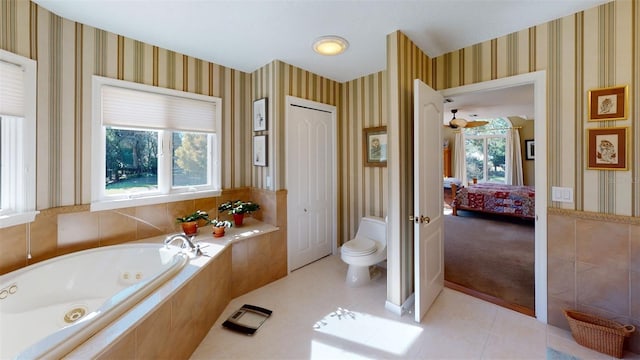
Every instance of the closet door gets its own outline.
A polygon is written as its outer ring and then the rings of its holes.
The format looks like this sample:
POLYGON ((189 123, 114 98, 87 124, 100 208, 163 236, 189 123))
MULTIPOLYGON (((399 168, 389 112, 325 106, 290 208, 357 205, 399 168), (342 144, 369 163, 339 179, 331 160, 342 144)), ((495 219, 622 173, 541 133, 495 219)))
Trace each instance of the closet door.
POLYGON ((294 270, 325 256, 331 254, 335 240, 335 155, 334 113, 306 106, 300 106, 295 104, 288 104, 286 131, 288 222, 288 243, 289 271, 294 270))

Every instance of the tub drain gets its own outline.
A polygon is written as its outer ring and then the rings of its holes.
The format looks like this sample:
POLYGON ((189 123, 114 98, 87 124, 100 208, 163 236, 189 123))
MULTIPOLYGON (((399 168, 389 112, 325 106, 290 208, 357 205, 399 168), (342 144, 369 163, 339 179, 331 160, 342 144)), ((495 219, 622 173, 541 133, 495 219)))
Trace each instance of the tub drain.
POLYGON ((68 311, 64 316, 64 321, 67 323, 73 323, 80 319, 85 315, 87 311, 87 307, 76 307, 68 311))

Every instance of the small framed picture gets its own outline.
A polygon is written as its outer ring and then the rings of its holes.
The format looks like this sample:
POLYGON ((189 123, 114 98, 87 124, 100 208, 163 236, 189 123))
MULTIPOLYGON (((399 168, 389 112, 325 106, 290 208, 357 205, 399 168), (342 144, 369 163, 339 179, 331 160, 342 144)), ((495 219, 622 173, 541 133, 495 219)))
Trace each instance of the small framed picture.
POLYGON ((385 167, 387 163, 387 133, 386 126, 382 126, 363 129, 363 150, 364 166, 385 167))
POLYGON ((267 98, 264 98, 253 101, 253 131, 262 131, 267 130, 267 124, 268 120, 267 113, 267 98))
POLYGON ((525 150, 526 160, 535 160, 535 141, 533 140, 525 140, 525 150))
POLYGON ((612 170, 628 170, 627 157, 628 141, 626 127, 618 127, 616 128, 599 128, 587 129, 587 169, 612 170))
POLYGON ((628 115, 628 86, 620 86, 618 87, 614 87, 590 90, 588 96, 589 121, 617 120, 626 119, 628 115))
POLYGON ((253 166, 267 166, 267 135, 257 135, 253 137, 253 166))

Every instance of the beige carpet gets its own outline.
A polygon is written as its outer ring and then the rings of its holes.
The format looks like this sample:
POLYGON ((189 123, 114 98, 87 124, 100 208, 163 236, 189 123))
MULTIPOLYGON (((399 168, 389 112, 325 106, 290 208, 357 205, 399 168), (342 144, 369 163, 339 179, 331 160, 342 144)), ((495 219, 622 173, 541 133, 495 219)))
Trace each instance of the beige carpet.
POLYGON ((445 216, 445 279, 468 288, 499 298, 511 303, 534 309, 534 225, 533 221, 516 218, 499 217, 460 210, 459 216, 445 216))

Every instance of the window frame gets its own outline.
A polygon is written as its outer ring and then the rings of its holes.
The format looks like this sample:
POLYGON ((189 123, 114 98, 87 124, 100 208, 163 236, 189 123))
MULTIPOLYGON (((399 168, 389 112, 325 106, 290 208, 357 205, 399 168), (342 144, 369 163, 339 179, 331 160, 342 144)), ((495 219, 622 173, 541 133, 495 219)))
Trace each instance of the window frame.
MULTIPOLYGON (((505 122, 504 127, 497 129, 488 129, 486 134, 481 134, 475 133, 473 134, 467 133, 466 128, 464 132, 464 142, 468 139, 473 140, 482 140, 482 147, 484 156, 483 167, 483 179, 478 179, 478 182, 485 183, 506 184, 507 182, 506 176, 503 182, 488 181, 488 144, 489 140, 495 138, 504 139, 505 143, 505 158, 509 157, 511 150, 507 146, 507 133, 495 133, 495 131, 508 129, 513 127, 513 125, 509 119, 503 118, 498 118, 494 119, 489 119, 489 122, 499 120, 505 122)), ((466 159, 468 159, 466 143, 465 144, 465 170, 468 174, 466 159)), ((505 162, 505 175, 507 171, 505 162)))
POLYGON ((0 228, 24 224, 34 221, 36 216, 40 212, 36 211, 36 158, 37 74, 37 61, 0 49, 0 61, 19 66, 24 70, 23 81, 24 111, 23 116, 14 116, 7 114, 3 116, 21 120, 11 128, 19 134, 17 141, 2 145, 3 149, 0 153, 5 169, 2 182, 0 184, 1 197, 3 202, 0 206, 0 228), (20 168, 24 171, 7 173, 7 168, 20 168))
POLYGON ((91 203, 90 210, 95 211, 156 204, 184 200, 216 196, 221 195, 221 149, 220 132, 221 98, 174 90, 93 75, 92 88, 93 105, 92 110, 92 160, 91 203), (183 129, 167 129, 118 126, 112 127, 135 130, 152 131, 158 131, 158 190, 152 192, 112 195, 107 195, 105 191, 106 165, 106 129, 108 125, 103 124, 102 93, 103 86, 113 86, 125 89, 189 99, 205 101, 215 104, 215 132, 201 132, 208 135, 209 153, 209 176, 210 183, 205 186, 171 186, 172 178, 172 162, 173 156, 172 133, 177 132, 188 133, 199 132, 183 129))

